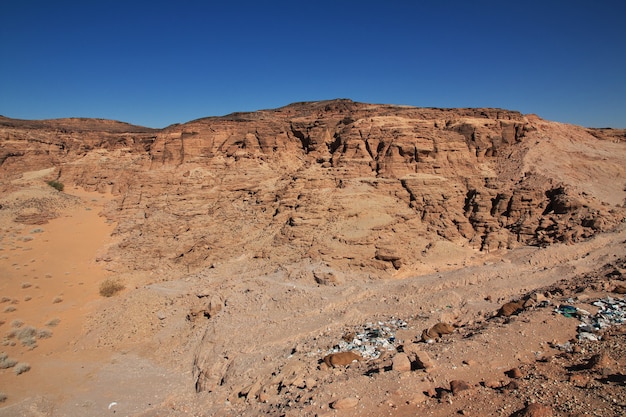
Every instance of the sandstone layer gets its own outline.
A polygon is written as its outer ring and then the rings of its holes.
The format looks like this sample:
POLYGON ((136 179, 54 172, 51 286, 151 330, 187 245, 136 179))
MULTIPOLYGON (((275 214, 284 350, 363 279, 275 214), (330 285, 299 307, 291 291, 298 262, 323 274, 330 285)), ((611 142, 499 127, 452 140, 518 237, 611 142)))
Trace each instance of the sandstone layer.
POLYGON ((463 321, 463 315, 477 317, 497 307, 491 303, 558 280, 561 274, 586 272, 611 255, 610 246, 622 239, 626 197, 626 131, 591 129, 547 121, 538 117, 500 109, 444 109, 403 107, 336 100, 288 105, 278 109, 201 119, 157 130, 104 120, 70 119, 34 122, 0 118, 0 189, 7 198, 0 199, 0 213, 21 224, 44 224, 60 215, 73 200, 62 193, 29 194, 20 187, 33 171, 51 180, 114 196, 102 214, 115 223, 114 242, 97 259, 129 289, 92 316, 83 345, 120 351, 132 347, 142 355, 185 375, 190 390, 219 414, 258 413, 252 402, 267 404, 267 414, 285 392, 315 389, 316 380, 309 380, 335 332, 374 317, 409 314, 420 331, 442 321, 463 321), (505 260, 496 270, 491 264, 505 260))

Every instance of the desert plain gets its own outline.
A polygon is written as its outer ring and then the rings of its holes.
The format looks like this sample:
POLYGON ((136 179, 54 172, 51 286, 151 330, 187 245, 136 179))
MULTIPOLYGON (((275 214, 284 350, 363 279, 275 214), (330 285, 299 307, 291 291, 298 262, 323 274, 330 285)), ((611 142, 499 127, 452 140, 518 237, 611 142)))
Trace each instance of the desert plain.
POLYGON ((557 123, 503 109, 428 109, 333 100, 289 105, 283 108, 202 119, 157 130, 100 119, 17 120, 0 117, 0 354, 0 416, 260 416, 452 416, 620 416, 626 414, 626 330, 621 324, 626 313, 626 131, 617 129, 593 129, 557 123), (351 352, 360 360, 342 362, 335 353, 351 352), (428 332, 439 323, 447 325, 446 333, 428 332), (516 301, 511 312, 502 306, 516 301), (118 291, 102 291, 114 283, 118 291))

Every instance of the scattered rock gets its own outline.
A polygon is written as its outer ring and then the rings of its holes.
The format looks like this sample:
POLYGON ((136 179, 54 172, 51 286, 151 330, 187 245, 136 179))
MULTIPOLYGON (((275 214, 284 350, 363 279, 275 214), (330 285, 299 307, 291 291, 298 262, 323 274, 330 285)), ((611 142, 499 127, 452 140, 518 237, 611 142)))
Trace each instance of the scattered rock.
POLYGON ((424 392, 425 395, 430 398, 436 398, 438 397, 438 393, 436 389, 434 388, 430 388, 425 391, 424 392))
POLYGON ((313 274, 315 280, 319 285, 334 286, 340 284, 340 280, 336 273, 326 271, 314 271, 313 274))
POLYGON ((411 371, 411 361, 406 353, 398 353, 393 357, 392 364, 392 369, 396 371, 402 372, 406 372, 411 371))
POLYGON ((505 374, 511 378, 516 379, 522 378, 524 376, 522 372, 519 368, 515 367, 505 372, 505 374))
POLYGON ((425 369, 428 370, 432 369, 435 365, 434 361, 430 357, 427 352, 420 350, 414 349, 410 350, 415 359, 415 364, 417 368, 425 369))
POLYGON ((585 366, 586 369, 597 370, 602 370, 610 368, 613 366, 614 362, 607 354, 603 353, 601 354, 596 354, 590 358, 585 366))
POLYGON ((531 403, 524 408, 512 414, 511 417, 553 417, 554 413, 551 407, 535 403, 531 403))
POLYGON ((425 329, 422 333, 421 339, 425 342, 429 342, 435 340, 443 335, 453 333, 454 329, 452 325, 445 323, 440 322, 435 325, 429 329, 425 329))
POLYGON ((499 316, 505 317, 509 317, 514 314, 516 314, 522 310, 523 310, 524 303, 523 299, 515 302, 509 302, 502 305, 497 314, 499 316))
POLYGON ((334 368, 338 366, 346 366, 354 362, 359 361, 363 361, 364 359, 363 357, 353 352, 340 352, 327 355, 323 358, 323 362, 329 367, 334 368))
POLYGON ((502 385, 501 381, 495 380, 487 380, 483 382, 483 385, 488 388, 495 389, 499 389, 503 386, 502 385))
POLYGON ((621 284, 619 284, 614 288, 612 292, 619 294, 626 294, 626 286, 621 284))
POLYGON ((343 410, 353 408, 357 406, 359 402, 359 398, 350 397, 346 397, 348 398, 343 398, 335 401, 331 403, 331 407, 334 409, 339 410, 343 410))
POLYGON ((507 391, 511 391, 518 390, 520 387, 519 383, 517 381, 513 380, 514 381, 511 381, 507 384, 502 387, 502 390, 507 391))
POLYGON ((569 380, 572 384, 578 387, 586 387, 590 380, 590 377, 586 375, 576 374, 572 374, 574 375, 570 375, 569 380))
POLYGON ((428 397, 425 392, 416 392, 411 398, 408 402, 415 405, 420 404, 427 400, 428 397))
POLYGON ((472 388, 471 385, 464 381, 460 380, 454 380, 450 382, 450 391, 456 396, 459 392, 468 390, 472 388))

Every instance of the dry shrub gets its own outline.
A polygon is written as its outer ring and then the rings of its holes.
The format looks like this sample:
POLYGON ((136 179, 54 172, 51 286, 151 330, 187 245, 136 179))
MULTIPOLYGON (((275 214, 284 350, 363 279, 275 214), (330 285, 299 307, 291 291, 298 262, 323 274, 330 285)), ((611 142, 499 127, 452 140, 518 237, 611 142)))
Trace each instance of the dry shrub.
POLYGON ((101 283, 99 292, 101 296, 106 297, 110 297, 116 294, 124 289, 125 287, 123 284, 115 280, 107 279, 101 283))
POLYGON ((31 326, 26 326, 18 330, 18 329, 12 331, 14 337, 21 342, 23 346, 31 347, 32 348, 36 347, 37 329, 31 326))
POLYGON ((52 333, 50 330, 46 329, 41 329, 37 331, 37 338, 40 339, 46 339, 52 337, 52 333))
POLYGON ((12 367, 16 365, 17 361, 8 357, 8 356, 5 352, 1 352, 3 353, 0 353, 0 369, 7 369, 12 367))
POLYGON ((29 364, 27 363, 19 363, 15 365, 14 372, 17 374, 15 375, 19 375, 30 370, 31 368, 29 364))
POLYGON ((46 326, 50 327, 54 327, 58 325, 60 323, 60 319, 59 318, 56 318, 52 319, 46 323, 46 326))

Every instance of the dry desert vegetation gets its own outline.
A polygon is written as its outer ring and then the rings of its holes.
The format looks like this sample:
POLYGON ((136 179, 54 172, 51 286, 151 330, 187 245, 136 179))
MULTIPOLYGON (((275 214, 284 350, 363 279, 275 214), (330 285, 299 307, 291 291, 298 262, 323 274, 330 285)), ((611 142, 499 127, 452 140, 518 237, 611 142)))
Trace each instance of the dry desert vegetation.
POLYGON ((156 130, 100 119, 19 120, 0 118, 0 416, 417 416, 621 416, 626 414, 626 235, 626 131, 559 124, 509 110, 412 108, 334 100, 293 104, 282 108, 203 119, 156 130))

